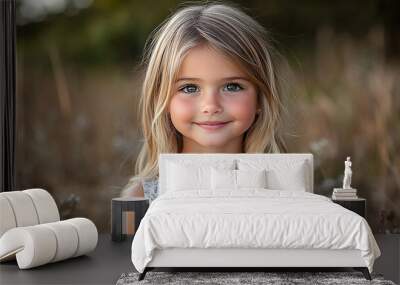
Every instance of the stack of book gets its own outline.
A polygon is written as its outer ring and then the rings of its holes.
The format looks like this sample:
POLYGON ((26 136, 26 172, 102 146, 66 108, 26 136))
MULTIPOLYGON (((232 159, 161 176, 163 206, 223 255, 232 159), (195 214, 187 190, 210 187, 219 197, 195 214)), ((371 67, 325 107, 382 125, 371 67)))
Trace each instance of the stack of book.
POLYGON ((345 200, 358 199, 357 193, 357 189, 351 188, 353 189, 346 189, 338 188, 334 188, 333 194, 332 195, 332 199, 337 200, 345 200))

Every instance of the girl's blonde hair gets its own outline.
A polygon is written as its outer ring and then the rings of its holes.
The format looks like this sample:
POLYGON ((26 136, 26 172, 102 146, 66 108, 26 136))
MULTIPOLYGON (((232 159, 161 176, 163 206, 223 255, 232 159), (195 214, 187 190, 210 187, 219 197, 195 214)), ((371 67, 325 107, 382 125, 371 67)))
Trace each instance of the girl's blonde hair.
POLYGON ((132 187, 144 180, 152 180, 158 178, 158 158, 160 153, 180 153, 182 148, 182 136, 174 127, 167 111, 170 100, 174 92, 173 88, 180 65, 184 57, 190 49, 201 44, 207 44, 225 54, 242 67, 257 88, 258 94, 258 103, 261 109, 253 124, 245 133, 243 149, 245 153, 286 152, 286 148, 277 130, 281 122, 281 114, 284 110, 279 89, 275 65, 272 53, 276 52, 267 33, 261 25, 239 9, 229 5, 215 2, 184 7, 165 20, 150 36, 146 43, 143 61, 146 67, 146 71, 139 105, 142 113, 141 121, 144 138, 143 145, 136 161, 135 170, 136 175, 132 177, 122 191, 122 195, 127 195, 132 187))

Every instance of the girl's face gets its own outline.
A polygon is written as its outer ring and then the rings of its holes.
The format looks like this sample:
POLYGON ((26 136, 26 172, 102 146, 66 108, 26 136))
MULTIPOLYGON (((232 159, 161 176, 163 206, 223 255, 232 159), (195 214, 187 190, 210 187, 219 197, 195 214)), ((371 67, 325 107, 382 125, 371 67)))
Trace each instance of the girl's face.
POLYGON ((243 71, 227 57, 220 52, 204 44, 191 49, 184 58, 174 87, 174 93, 169 106, 169 111, 173 125, 183 135, 183 153, 188 152, 202 153, 207 152, 223 152, 236 153, 243 152, 243 137, 245 132, 252 124, 255 118, 257 103, 257 94, 255 85, 251 83, 243 71))

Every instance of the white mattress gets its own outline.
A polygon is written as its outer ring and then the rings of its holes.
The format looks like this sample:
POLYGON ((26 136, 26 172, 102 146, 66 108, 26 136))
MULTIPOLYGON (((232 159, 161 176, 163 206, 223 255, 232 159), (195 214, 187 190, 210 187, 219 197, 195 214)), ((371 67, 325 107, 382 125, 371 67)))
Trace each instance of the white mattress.
POLYGON ((200 197, 197 191, 169 192, 163 194, 153 201, 138 229, 132 244, 132 261, 137 271, 142 272, 153 258, 156 249, 181 248, 193 248, 206 249, 210 248, 283 249, 351 249, 359 250, 364 261, 371 273, 374 261, 380 255, 380 251, 372 234, 370 227, 364 218, 334 203, 327 197, 306 192, 278 190, 254 189, 247 189, 228 194, 221 193, 220 197, 204 195, 200 197))

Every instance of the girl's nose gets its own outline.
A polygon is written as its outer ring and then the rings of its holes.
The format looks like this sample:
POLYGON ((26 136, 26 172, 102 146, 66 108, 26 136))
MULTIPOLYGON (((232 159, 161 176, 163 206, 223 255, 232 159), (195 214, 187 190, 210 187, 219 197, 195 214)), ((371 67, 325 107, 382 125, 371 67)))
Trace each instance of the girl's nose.
POLYGON ((202 112, 208 114, 220 113, 223 109, 219 101, 219 96, 218 91, 207 91, 202 94, 201 109, 202 112))

